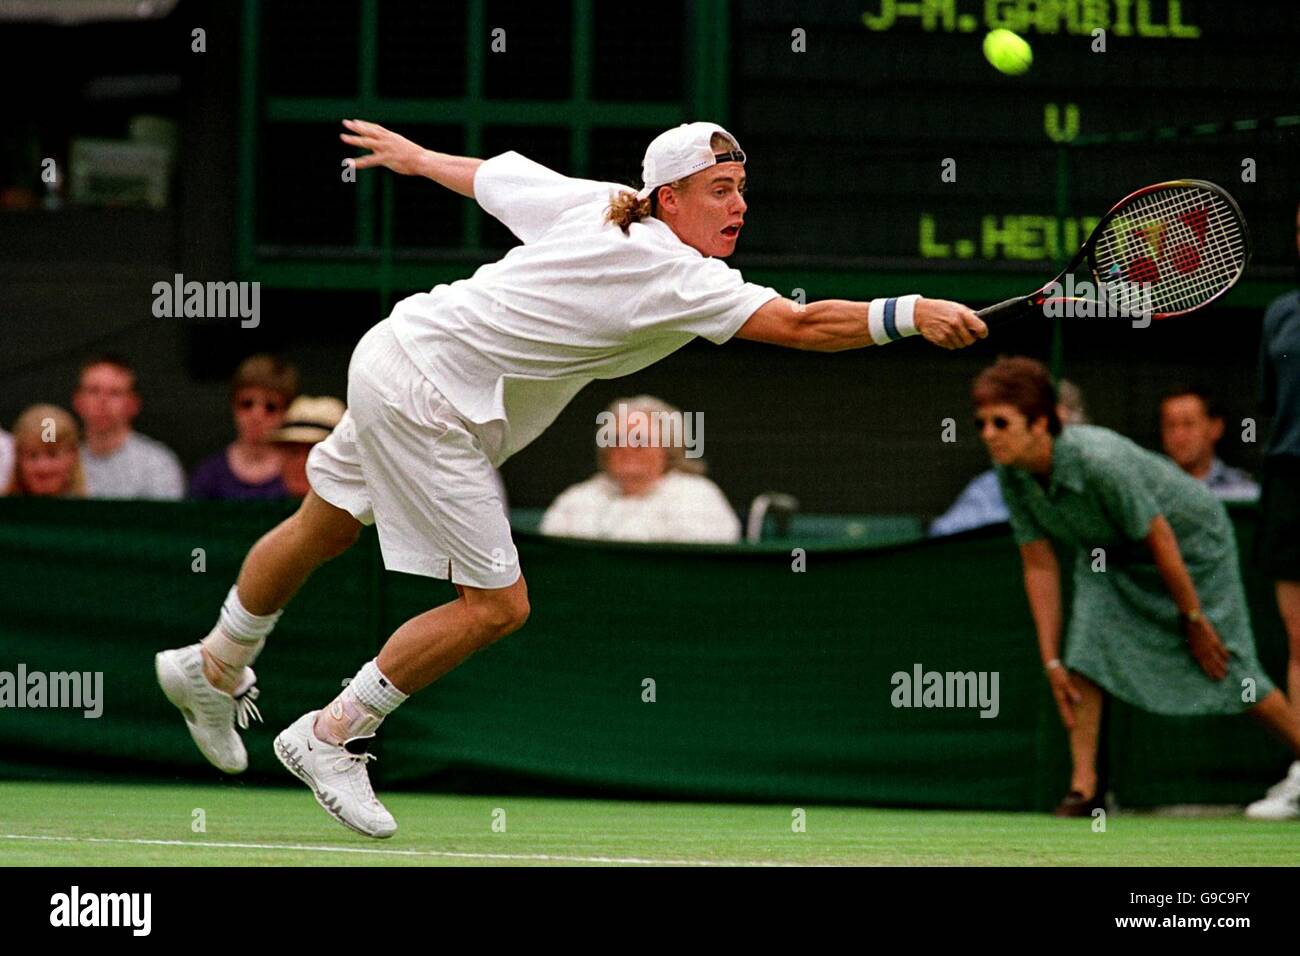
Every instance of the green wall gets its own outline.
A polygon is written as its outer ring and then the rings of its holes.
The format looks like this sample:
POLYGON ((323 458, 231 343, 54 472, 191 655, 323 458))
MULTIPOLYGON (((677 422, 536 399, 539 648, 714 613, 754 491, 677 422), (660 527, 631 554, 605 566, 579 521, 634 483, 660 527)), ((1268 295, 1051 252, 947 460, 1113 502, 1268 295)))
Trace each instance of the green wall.
MULTIPOLYGON (((481 653, 401 709, 385 726, 374 772, 378 787, 604 793, 641 796, 1022 809, 1050 808, 1068 782, 1064 737, 1045 689, 1019 579, 1018 556, 1004 528, 952 539, 871 549, 849 539, 803 537, 789 543, 807 548, 807 571, 795 574, 787 546, 684 548, 554 542, 521 530, 518 542, 534 609, 526 628, 481 653), (895 709, 890 675, 919 663, 927 670, 999 672, 1000 713, 984 720, 972 709, 895 709), (656 702, 642 701, 644 679, 655 680, 656 702)), ((93 721, 67 710, 0 710, 0 775, 60 778, 119 773, 139 778, 216 776, 193 749, 181 722, 153 683, 153 652, 199 639, 207 630, 248 546, 287 510, 284 505, 7 501, 0 503, 0 669, 104 671, 104 713, 93 721), (206 571, 192 571, 195 548, 204 548, 206 571)), ((448 584, 380 571, 375 534, 369 530, 353 550, 318 573, 293 602, 258 664, 265 722, 249 731, 250 779, 289 782, 270 752, 273 734, 308 708, 322 706, 400 621, 453 596, 448 584)), ((1245 718, 1171 720, 1115 706, 1108 720, 1112 783, 1122 804, 1247 801, 1280 776, 1288 756, 1245 718)), ((1286 648, 1267 589, 1246 567, 1262 659, 1280 678, 1286 648)), ((1253 537, 1253 511, 1235 514, 1244 551, 1253 537)))

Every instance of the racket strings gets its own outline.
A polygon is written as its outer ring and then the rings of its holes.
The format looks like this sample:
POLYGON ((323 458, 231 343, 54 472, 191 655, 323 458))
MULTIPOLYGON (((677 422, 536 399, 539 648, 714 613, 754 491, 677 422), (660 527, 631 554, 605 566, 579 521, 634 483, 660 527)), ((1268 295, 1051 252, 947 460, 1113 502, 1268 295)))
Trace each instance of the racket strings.
POLYGON ((1232 229, 1223 229, 1223 214, 1228 208, 1217 197, 1194 188, 1168 188, 1138 198, 1112 221, 1112 225, 1105 231, 1103 252, 1099 259, 1107 276, 1121 275, 1129 281, 1151 283, 1154 310, 1177 311, 1209 299, 1234 278, 1238 270, 1233 257, 1232 229), (1185 217, 1198 217, 1205 231, 1202 237, 1185 217))
POLYGON ((1211 300, 1233 284, 1245 266, 1248 247, 1241 224, 1232 205, 1217 193, 1192 185, 1167 187, 1139 196, 1116 213, 1100 235, 1093 256, 1093 265, 1100 282, 1150 283, 1150 300, 1140 303, 1154 312, 1167 314, 1187 311, 1211 300))

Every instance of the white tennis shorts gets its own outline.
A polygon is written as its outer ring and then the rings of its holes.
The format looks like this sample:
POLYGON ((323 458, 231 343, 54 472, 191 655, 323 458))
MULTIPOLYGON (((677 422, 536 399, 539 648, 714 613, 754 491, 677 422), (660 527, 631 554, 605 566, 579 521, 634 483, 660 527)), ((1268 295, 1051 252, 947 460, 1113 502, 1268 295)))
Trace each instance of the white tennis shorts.
POLYGON ((312 449, 307 462, 307 478, 317 495, 366 524, 375 524, 386 569, 433 577, 479 588, 505 588, 518 580, 520 570, 498 478, 489 458, 496 435, 492 427, 469 424, 410 360, 385 319, 365 334, 353 352, 348 372, 347 411, 331 435, 312 449))

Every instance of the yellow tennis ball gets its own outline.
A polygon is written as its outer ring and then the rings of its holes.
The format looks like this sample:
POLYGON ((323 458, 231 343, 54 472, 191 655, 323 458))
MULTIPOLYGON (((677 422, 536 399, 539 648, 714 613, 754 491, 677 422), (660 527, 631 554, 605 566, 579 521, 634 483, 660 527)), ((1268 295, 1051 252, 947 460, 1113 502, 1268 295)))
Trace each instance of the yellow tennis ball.
POLYGON ((983 42, 983 51, 986 58, 996 69, 1005 74, 1014 76, 1024 74, 1032 64, 1033 57, 1031 48, 1027 41, 1012 31, 1005 29, 996 29, 987 34, 983 42))

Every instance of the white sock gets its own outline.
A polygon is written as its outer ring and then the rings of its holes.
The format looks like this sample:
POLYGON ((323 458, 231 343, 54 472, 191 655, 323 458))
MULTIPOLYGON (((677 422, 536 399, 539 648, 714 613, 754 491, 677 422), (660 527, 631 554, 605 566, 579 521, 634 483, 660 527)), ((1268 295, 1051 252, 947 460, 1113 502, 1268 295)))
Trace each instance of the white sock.
POLYGON ((233 641, 241 644, 258 645, 268 636, 284 611, 278 610, 267 615, 254 615, 245 608, 239 598, 237 586, 232 586, 222 606, 217 626, 233 641))
POLYGON ((341 745, 352 739, 373 735, 385 717, 409 697, 398 689, 379 670, 376 661, 372 660, 365 665, 329 706, 318 714, 313 730, 320 740, 341 745))
POLYGON ((264 645, 265 640, 283 612, 279 610, 268 615, 253 615, 239 601, 237 587, 232 587, 223 604, 217 624, 201 643, 207 658, 214 666, 215 672, 209 671, 208 676, 213 685, 229 692, 240 680, 245 667, 251 665, 264 645))
POLYGON ((399 690, 380 670, 376 660, 372 660, 361 668, 345 690, 372 711, 381 716, 386 716, 408 699, 408 695, 399 690))

